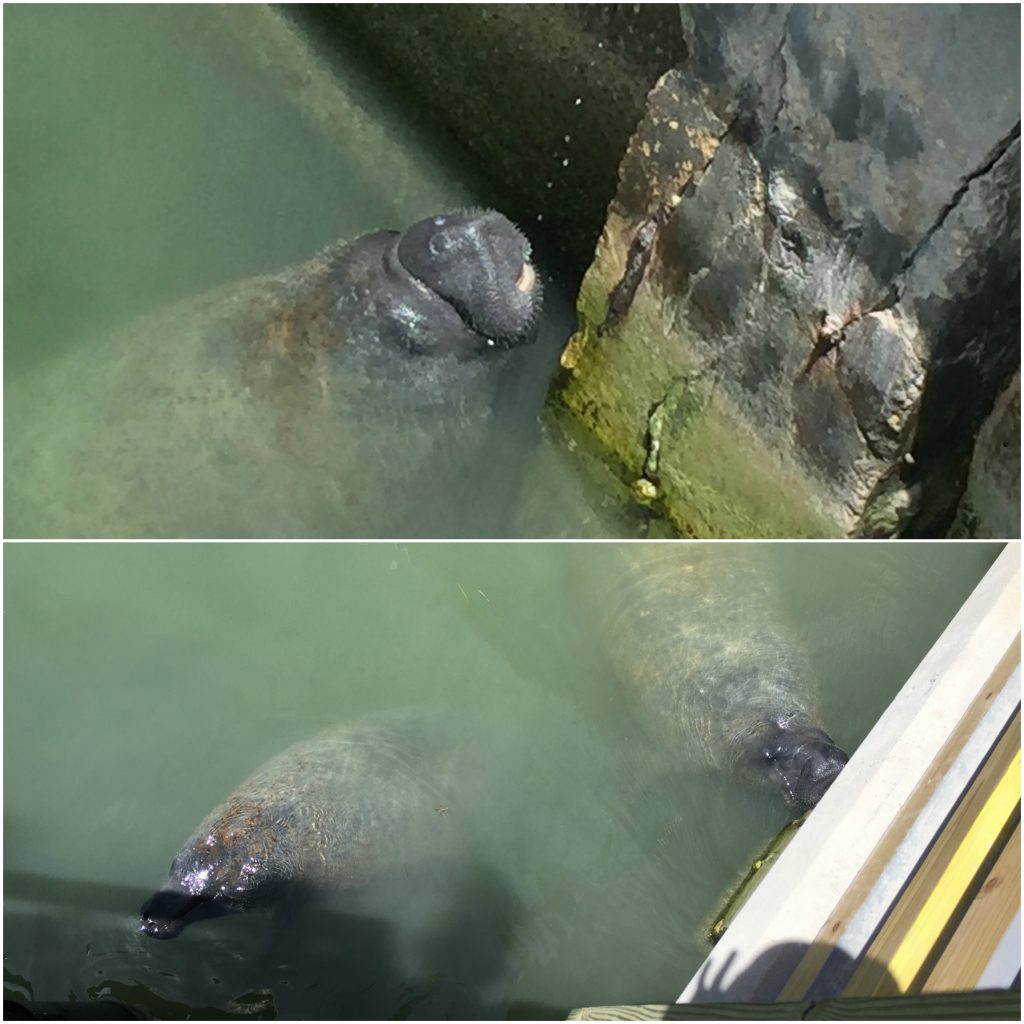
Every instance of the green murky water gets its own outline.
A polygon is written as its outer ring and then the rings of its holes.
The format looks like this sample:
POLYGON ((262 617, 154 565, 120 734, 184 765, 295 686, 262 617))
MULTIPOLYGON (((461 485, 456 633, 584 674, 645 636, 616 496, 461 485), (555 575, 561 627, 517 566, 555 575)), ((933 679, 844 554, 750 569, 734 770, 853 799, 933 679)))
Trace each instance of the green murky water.
MULTIPOLYGON (((97 423, 123 415, 118 394, 81 372, 53 377, 60 363, 77 361, 141 315, 301 261, 331 242, 386 227, 399 229, 440 210, 486 204, 465 171, 442 158, 428 128, 389 101, 354 69, 315 64, 272 12, 252 6, 221 7, 199 5, 29 6, 4 11, 5 275, 4 346, 7 458, 41 424, 41 436, 94 402, 97 423), (55 400, 36 390, 51 379, 70 380, 55 400)), ((499 399, 492 464, 503 467, 499 480, 480 485, 501 493, 536 439, 535 419, 560 346, 574 323, 571 307, 549 282, 537 343, 519 353, 499 399)), ((468 509, 452 534, 502 536, 506 500, 478 494, 480 510, 468 509)), ((237 527, 210 520, 183 531, 185 536, 238 536, 237 527)), ((52 486, 63 503, 76 491, 59 467, 52 486)), ((19 537, 37 533, 29 521, 6 524, 19 537)), ((281 523, 266 522, 258 536, 282 536, 281 523)), ((145 427, 134 436, 144 447, 151 428, 145 427)), ((183 489, 168 488, 168 504, 183 489)))
MULTIPOLYGON (((557 1017, 575 1005, 669 1001, 678 994, 705 954, 698 931, 724 889, 789 815, 781 801, 718 778, 667 773, 665 753, 650 742, 611 675, 570 561, 609 555, 601 545, 7 545, 5 584, 4 802, 5 960, 8 993, 43 1000, 116 998, 163 1016, 181 1015, 186 1007, 269 1010, 290 1017, 557 1017), (138 906, 161 882, 173 854, 205 813, 266 758, 323 727, 383 708, 437 707, 471 753, 465 791, 475 794, 472 813, 444 818, 472 841, 473 857, 455 864, 426 860, 339 914, 321 906, 277 944, 269 914, 195 923, 174 941, 158 943, 136 933, 138 906)), ((998 545, 783 545, 779 573, 792 643, 806 648, 823 694, 826 726, 846 749, 855 748, 998 553, 998 545)))

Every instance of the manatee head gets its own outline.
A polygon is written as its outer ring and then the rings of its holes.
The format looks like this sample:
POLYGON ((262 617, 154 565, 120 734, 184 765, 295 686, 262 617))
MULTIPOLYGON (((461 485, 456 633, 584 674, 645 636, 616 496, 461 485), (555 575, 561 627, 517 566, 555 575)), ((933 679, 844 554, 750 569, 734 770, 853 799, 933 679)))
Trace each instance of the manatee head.
POLYGON ((794 711, 773 721, 763 744, 761 755, 771 777, 782 784, 785 795, 790 802, 808 808, 815 806, 847 762, 848 757, 821 728, 817 727, 805 715, 794 711))
POLYGON ((178 935, 184 927, 198 920, 265 907, 278 895, 284 881, 283 867, 290 824, 288 815, 253 805, 235 805, 215 819, 205 821, 174 858, 165 884, 141 907, 139 931, 154 938, 169 939, 178 935))
POLYGON ((402 266, 420 282, 452 306, 467 325, 482 338, 482 345, 507 347, 527 340, 540 308, 542 290, 539 279, 530 261, 531 247, 525 236, 504 216, 494 211, 469 210, 443 214, 418 222, 405 231, 398 242, 397 255, 402 266))

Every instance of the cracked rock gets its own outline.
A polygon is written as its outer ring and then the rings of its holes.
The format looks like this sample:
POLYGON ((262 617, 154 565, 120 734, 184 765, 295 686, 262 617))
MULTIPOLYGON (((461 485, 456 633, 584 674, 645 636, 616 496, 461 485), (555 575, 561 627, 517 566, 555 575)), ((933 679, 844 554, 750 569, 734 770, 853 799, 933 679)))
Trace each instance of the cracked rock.
POLYGON ((891 464, 895 462, 906 448, 912 427, 913 415, 924 384, 924 369, 911 344, 913 335, 891 310, 868 315, 848 330, 837 376, 873 455, 891 464))
MULTIPOLYGON (((580 327, 559 396, 562 405, 590 425, 624 474, 636 480, 650 470, 650 411, 660 416, 655 456, 659 506, 681 533, 713 536, 946 535, 957 517, 982 424, 1020 366, 1019 8, 816 5, 695 5, 681 6, 680 28, 690 57, 656 84, 620 167, 620 184, 579 296, 580 327), (645 260, 613 322, 599 334, 611 294, 623 277, 635 232, 669 196, 678 198, 645 250, 645 260), (715 378, 707 401, 660 405, 672 382, 687 374, 715 378)), ((1000 471, 1019 487, 1019 463, 1000 471)))

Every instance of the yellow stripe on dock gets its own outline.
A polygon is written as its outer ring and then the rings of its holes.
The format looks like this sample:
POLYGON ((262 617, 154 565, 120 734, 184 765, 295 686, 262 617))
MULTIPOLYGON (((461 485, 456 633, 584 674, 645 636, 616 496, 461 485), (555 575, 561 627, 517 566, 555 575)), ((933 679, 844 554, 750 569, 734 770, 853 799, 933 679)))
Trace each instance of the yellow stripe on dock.
POLYGON ((1018 810, 1021 799, 1021 753, 1019 749, 936 884, 920 913, 911 926, 888 966, 889 972, 899 992, 907 992, 936 944, 1013 814, 1018 810))
MULTIPOLYGON (((804 956, 776 997, 781 1001, 799 1000, 805 997, 839 940, 883 873, 889 869, 891 861, 919 815, 927 806, 939 782, 951 769, 991 706, 992 695, 1007 684, 1021 660, 1021 636, 1018 631, 998 664, 960 721, 933 758, 930 769, 903 806, 884 837, 865 858, 862 868, 839 899, 804 956)), ((1011 755, 1014 736, 1019 735, 1019 708, 1004 738, 998 755, 1004 762, 1011 755)), ((881 974, 869 975, 862 969, 858 976, 859 988, 845 987, 846 996, 867 995, 881 974)))
POLYGON ((1021 830, 1019 820, 1017 826, 950 941, 922 987, 923 994, 966 990, 976 987, 994 953, 1020 909, 1021 891, 1021 830))
POLYGON ((887 917, 843 991, 843 996, 886 996, 918 991, 935 965, 985 878, 982 872, 989 869, 1004 847, 1015 817, 1019 820, 1021 785, 1020 707, 986 761, 887 917))

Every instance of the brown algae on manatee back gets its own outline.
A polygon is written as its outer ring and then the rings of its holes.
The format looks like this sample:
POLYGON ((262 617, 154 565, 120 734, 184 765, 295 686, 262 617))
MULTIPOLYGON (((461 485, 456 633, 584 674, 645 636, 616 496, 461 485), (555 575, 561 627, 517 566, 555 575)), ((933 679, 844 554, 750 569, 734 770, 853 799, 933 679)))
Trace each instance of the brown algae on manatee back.
POLYGON ((704 939, 713 945, 717 943, 765 876, 768 870, 776 861, 802 825, 807 816, 807 812, 799 818, 788 823, 766 846, 759 856, 755 858, 741 879, 729 890, 720 906, 703 930, 704 939))

